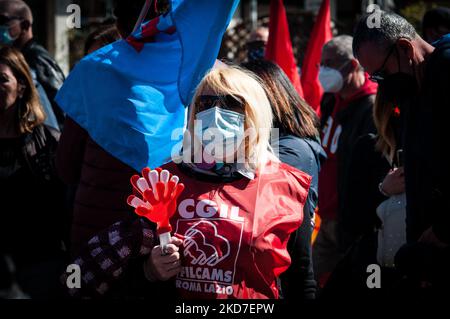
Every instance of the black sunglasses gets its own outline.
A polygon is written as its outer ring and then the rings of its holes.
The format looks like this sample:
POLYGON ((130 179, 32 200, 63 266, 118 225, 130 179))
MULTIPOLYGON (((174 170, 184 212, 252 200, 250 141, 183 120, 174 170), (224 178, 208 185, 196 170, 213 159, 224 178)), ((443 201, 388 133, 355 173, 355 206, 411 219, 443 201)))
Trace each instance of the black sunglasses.
POLYGON ((22 17, 16 16, 8 16, 3 14, 1 15, 0 16, 0 25, 2 26, 6 25, 12 21, 14 20, 18 20, 22 21, 23 19, 22 17))
POLYGON ((392 54, 393 52, 396 47, 395 43, 391 48, 384 61, 381 67, 372 73, 369 77, 370 80, 374 82, 379 83, 385 80, 384 68, 389 58, 392 54))
POLYGON ((215 107, 219 107, 228 110, 240 113, 244 113, 244 104, 243 100, 239 98, 232 95, 202 95, 198 97, 196 102, 197 108, 197 112, 201 112, 210 108, 215 107))

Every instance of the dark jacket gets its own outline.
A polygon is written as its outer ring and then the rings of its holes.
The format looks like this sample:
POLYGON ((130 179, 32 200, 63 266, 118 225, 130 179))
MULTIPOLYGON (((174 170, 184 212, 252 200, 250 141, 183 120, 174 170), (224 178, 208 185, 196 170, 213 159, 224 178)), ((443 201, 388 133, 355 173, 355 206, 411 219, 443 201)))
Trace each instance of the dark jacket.
POLYGON ((71 289, 65 284, 70 273, 64 272, 61 277, 61 289, 63 294, 70 298, 116 298, 139 299, 146 298, 162 300, 165 296, 174 296, 176 292, 173 281, 151 283, 144 277, 143 264, 147 259, 153 247, 157 244, 155 227, 144 218, 132 217, 128 219, 114 224, 94 236, 89 242, 85 243, 72 263, 79 265, 82 274, 91 274, 91 276, 82 276, 81 287, 71 289), (110 234, 114 234, 114 240, 112 244, 110 234), (104 264, 109 265, 106 269, 104 264))
POLYGON ((18 264, 38 261, 61 251, 61 242, 64 237, 65 212, 64 207, 64 191, 63 184, 59 181, 54 164, 59 133, 51 127, 38 126, 32 132, 15 139, 0 139, 0 210, 2 214, 2 221, 0 225, 0 252, 10 254, 18 264))
POLYGON ((450 137, 448 125, 448 121, 450 114, 450 34, 437 43, 435 51, 428 57, 421 89, 417 94, 412 96, 411 103, 403 106, 401 110, 404 123, 405 181, 407 201, 407 238, 409 243, 417 241, 425 230, 432 226, 435 234, 442 242, 450 243, 450 182, 450 169, 447 148, 450 137))
POLYGON ((377 140, 377 136, 373 134, 368 134, 360 137, 356 142, 351 156, 349 160, 349 166, 351 169, 347 172, 346 189, 341 200, 343 209, 340 211, 339 228, 340 233, 339 236, 341 249, 345 250, 364 235, 373 233, 374 229, 381 227, 381 222, 376 213, 377 207, 387 198, 380 193, 378 186, 383 180, 390 170, 390 165, 387 159, 383 156, 381 152, 376 151, 375 146, 377 140))
POLYGON ((43 87, 48 98, 52 104, 53 110, 59 123, 62 124, 64 120, 64 114, 54 100, 57 92, 62 85, 65 79, 64 73, 58 65, 56 61, 51 57, 47 50, 32 39, 23 47, 21 51, 30 67, 35 73, 38 81, 43 87))
POLYGON ((290 135, 280 136, 278 141, 274 143, 273 147, 278 148, 279 156, 280 160, 306 173, 312 177, 312 180, 306 203, 304 207, 304 218, 301 227, 292 235, 288 245, 292 260, 291 267, 281 276, 282 294, 289 300, 310 300, 315 298, 316 288, 316 284, 314 277, 312 259, 311 238, 314 226, 312 221, 318 201, 318 175, 321 163, 326 156, 322 148, 318 142, 310 139, 304 139, 290 135), (295 285, 289 285, 289 283, 295 283, 295 285))
POLYGON ((71 235, 71 255, 78 254, 80 248, 93 236, 117 221, 128 218, 134 214, 133 209, 128 206, 126 200, 131 193, 130 178, 137 172, 108 153, 104 150, 90 138, 87 132, 71 119, 67 118, 64 124, 64 130, 61 137, 57 155, 57 167, 59 175, 64 182, 76 189, 73 207, 73 217, 71 235))
POLYGON ((41 84, 37 81, 37 77, 34 71, 32 69, 31 71, 32 75, 35 86, 39 96, 39 99, 43 108, 46 118, 44 123, 45 125, 53 128, 59 130, 60 128, 53 110, 53 107, 44 89, 41 84))
MULTIPOLYGON (((372 93, 355 99, 344 109, 336 115, 338 122, 342 125, 342 130, 339 138, 337 151, 338 165, 337 180, 338 202, 338 211, 337 215, 338 225, 338 240, 342 245, 341 250, 345 251, 348 247, 344 238, 348 236, 344 233, 349 230, 342 227, 346 222, 347 211, 352 211, 352 202, 355 198, 352 193, 351 179, 354 163, 352 163, 354 156, 355 146, 361 137, 376 132, 372 114, 375 97, 372 93)), ((328 117, 332 114, 335 100, 333 95, 327 95, 322 102, 322 125, 324 125, 328 117)))

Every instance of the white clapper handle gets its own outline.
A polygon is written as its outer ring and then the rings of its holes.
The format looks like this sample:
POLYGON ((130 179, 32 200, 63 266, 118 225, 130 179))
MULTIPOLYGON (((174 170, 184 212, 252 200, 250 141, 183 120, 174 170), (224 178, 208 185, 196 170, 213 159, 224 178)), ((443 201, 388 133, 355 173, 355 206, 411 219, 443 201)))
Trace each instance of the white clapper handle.
POLYGON ((167 249, 167 245, 169 245, 171 241, 171 237, 170 232, 166 232, 159 235, 160 245, 162 249, 163 255, 168 254, 166 253, 167 249))

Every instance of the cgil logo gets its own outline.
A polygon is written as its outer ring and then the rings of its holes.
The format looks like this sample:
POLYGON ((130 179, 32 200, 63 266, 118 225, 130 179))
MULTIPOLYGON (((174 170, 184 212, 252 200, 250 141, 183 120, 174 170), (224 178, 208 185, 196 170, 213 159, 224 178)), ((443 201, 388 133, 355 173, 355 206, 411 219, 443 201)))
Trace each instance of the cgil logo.
POLYGON ((208 221, 200 221, 188 229, 184 235, 185 239, 183 243, 185 256, 189 255, 192 259, 191 264, 196 265, 202 265, 215 266, 228 257, 230 253, 230 245, 228 240, 224 237, 218 234, 217 227, 212 223, 208 221))
POLYGON ((216 202, 209 200, 205 199, 201 200, 196 204, 194 199, 186 199, 181 201, 178 208, 178 212, 181 217, 185 219, 192 219, 196 215, 201 218, 208 218, 217 217, 242 222, 243 222, 245 217, 239 216, 240 209, 236 206, 231 206, 231 210, 227 204, 220 204, 220 209, 216 202))

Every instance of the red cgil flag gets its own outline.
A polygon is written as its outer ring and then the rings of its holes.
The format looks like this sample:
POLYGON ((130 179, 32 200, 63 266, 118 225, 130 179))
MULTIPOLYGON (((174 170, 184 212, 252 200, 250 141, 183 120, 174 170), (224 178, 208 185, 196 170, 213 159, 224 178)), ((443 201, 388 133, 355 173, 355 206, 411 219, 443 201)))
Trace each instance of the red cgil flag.
POLYGON ((315 24, 311 33, 302 68, 301 82, 304 92, 304 98, 312 107, 316 112, 316 113, 320 115, 320 102, 323 94, 323 90, 319 80, 319 72, 323 47, 326 42, 332 39, 330 11, 330 0, 323 0, 315 24))
POLYGON ((270 11, 269 37, 265 53, 265 58, 278 64, 283 70, 289 78, 300 96, 303 97, 303 92, 297 67, 293 52, 288 23, 285 8, 282 0, 271 0, 270 11))

